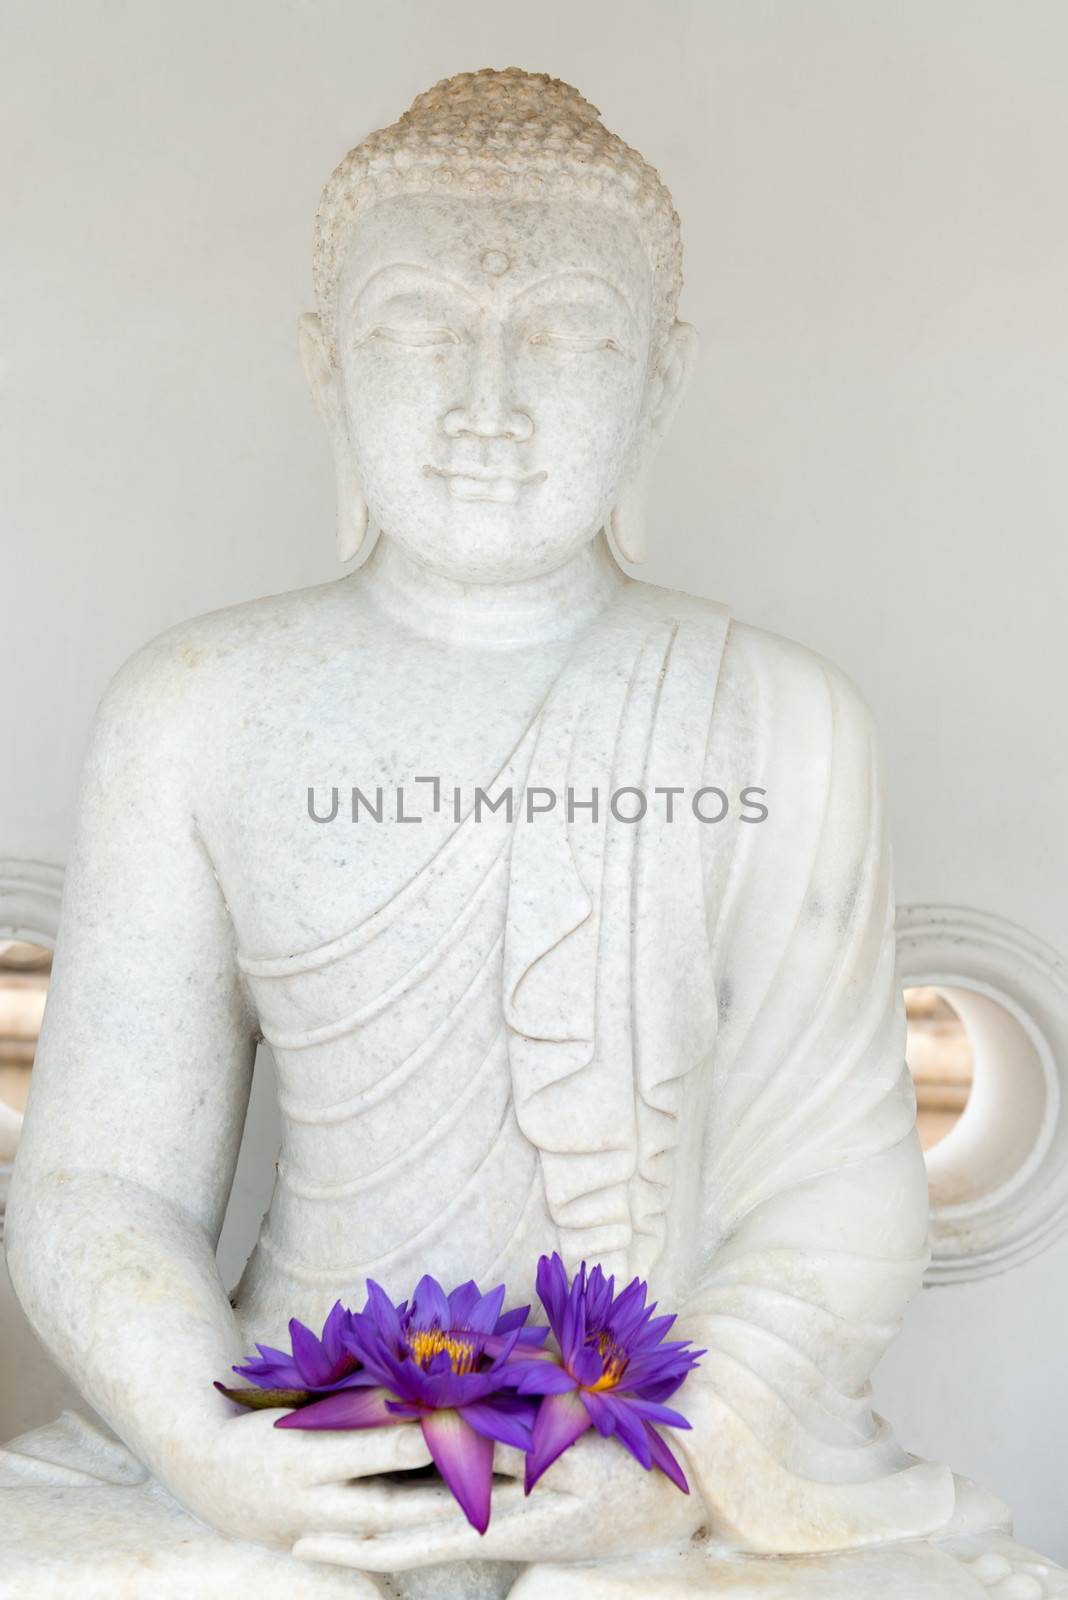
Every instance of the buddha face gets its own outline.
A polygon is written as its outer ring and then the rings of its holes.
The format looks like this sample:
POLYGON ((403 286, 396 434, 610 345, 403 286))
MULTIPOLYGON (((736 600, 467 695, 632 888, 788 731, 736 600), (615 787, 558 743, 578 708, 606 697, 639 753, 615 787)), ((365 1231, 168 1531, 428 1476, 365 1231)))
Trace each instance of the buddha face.
POLYGON ((560 566, 603 526, 644 444, 651 392, 664 389, 649 363, 652 322, 652 271, 637 233, 623 214, 583 201, 511 202, 402 195, 373 205, 354 229, 337 288, 337 368, 332 371, 335 450, 345 451, 374 523, 425 567, 464 582, 522 579, 560 566))

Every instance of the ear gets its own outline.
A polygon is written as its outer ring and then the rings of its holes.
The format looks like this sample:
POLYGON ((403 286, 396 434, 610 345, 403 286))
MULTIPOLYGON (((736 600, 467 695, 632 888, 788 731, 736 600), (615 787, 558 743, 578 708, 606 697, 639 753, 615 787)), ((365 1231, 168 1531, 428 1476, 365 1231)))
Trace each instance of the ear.
POLYGON ((667 433, 685 394, 696 363, 699 341, 698 331, 692 325, 676 320, 670 329, 652 375, 646 409, 646 422, 652 436, 651 443, 656 447, 667 433))
POLYGON ((308 312, 300 316, 298 327, 298 338, 302 364, 316 407, 327 429, 333 445, 343 423, 340 388, 340 375, 332 360, 320 318, 316 313, 308 312))
POLYGON ((640 445, 632 475, 623 488, 609 518, 609 526, 619 552, 626 561, 637 564, 645 558, 647 538, 647 498, 655 455, 668 430, 685 393, 696 359, 698 340, 696 328, 677 320, 672 326, 648 383, 643 410, 640 445))
POLYGON ((320 319, 315 313, 305 313, 299 320, 298 333, 301 358, 314 401, 326 428, 334 457, 337 488, 337 550, 342 563, 354 559, 362 546, 368 529, 368 507, 354 467, 343 401, 340 372, 333 362, 320 319))

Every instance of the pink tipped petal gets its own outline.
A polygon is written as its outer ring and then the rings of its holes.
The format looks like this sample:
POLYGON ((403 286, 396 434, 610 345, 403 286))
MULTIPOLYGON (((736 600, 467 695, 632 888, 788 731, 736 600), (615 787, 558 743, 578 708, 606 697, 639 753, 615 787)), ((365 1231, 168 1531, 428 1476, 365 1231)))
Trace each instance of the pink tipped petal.
POLYGON ((688 1482, 682 1469, 669 1447, 660 1434, 647 1422, 645 1428, 650 1453, 654 1467, 658 1468, 685 1494, 689 1494, 688 1482))
POLYGON ((430 1453, 442 1477, 470 1523, 479 1534, 484 1534, 489 1524, 492 1482, 493 1441, 476 1431, 454 1409, 426 1413, 422 1419, 422 1431, 430 1453))
POLYGON ((325 1398, 282 1417, 276 1422, 275 1427, 319 1430, 359 1429, 403 1422, 409 1420, 393 1412, 387 1404, 387 1392, 383 1387, 346 1389, 338 1391, 325 1398))
POLYGON ((541 1402, 534 1427, 531 1453, 527 1457, 525 1472, 525 1492, 529 1494, 534 1485, 553 1462, 591 1426, 591 1417, 578 1391, 573 1390, 563 1394, 549 1394, 541 1402))

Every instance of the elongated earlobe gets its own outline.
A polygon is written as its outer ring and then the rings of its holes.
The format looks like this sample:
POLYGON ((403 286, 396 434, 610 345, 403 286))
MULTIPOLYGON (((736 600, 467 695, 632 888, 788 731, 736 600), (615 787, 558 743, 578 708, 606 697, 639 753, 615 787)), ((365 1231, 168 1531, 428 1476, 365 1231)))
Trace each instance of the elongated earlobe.
POLYGON ((334 457, 337 492, 337 551, 339 560, 344 563, 354 559, 362 547, 367 533, 369 517, 367 503, 353 465, 338 372, 332 361, 319 317, 312 312, 300 317, 299 340, 302 360, 314 401, 326 428, 334 457))
POLYGON ((337 473, 337 554, 340 562, 345 563, 355 558, 362 548, 367 532, 369 521, 368 505, 356 475, 339 459, 337 473))
POLYGON ((645 558, 647 547, 647 513, 648 475, 646 471, 639 471, 631 482, 624 487, 610 515, 610 530, 620 554, 626 561, 639 565, 645 558))
POLYGON ((637 464, 621 491, 610 516, 610 530, 620 555, 627 561, 636 564, 643 561, 647 550, 648 528, 648 499, 654 459, 681 401, 693 368, 697 346, 696 329, 677 320, 671 328, 647 393, 637 464))

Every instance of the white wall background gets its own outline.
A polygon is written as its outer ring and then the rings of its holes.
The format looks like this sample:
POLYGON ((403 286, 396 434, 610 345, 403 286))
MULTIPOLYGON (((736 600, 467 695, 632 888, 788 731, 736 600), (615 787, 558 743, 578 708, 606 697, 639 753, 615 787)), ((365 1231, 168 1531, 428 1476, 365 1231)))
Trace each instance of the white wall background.
MULTIPOLYGON (((1064 613, 1068 388, 1068 5, 1056 0, 500 0, 140 0, 6 0, 0 29, 2 190, 2 683, 0 854, 64 860, 76 777, 93 706, 113 669, 146 638, 184 616, 332 575, 332 475, 296 360, 295 317, 309 302, 309 244, 319 189, 336 160, 367 131, 393 120, 419 90, 453 71, 514 63, 569 78, 666 175, 683 218, 688 267, 683 312, 704 333, 704 360, 660 472, 649 578, 730 600, 740 616, 804 640, 838 661, 863 689, 882 724, 902 899, 965 902, 1003 913, 1067 951, 1064 613)), ((1020 1535, 1068 1560, 1061 1451, 1068 1415, 1066 1242, 1002 1279, 923 1293, 880 1377, 880 1397, 906 1443, 994 1484, 1016 1504, 1020 1535)), ((231 1260, 247 1240, 273 1153, 263 1131, 245 1158, 231 1260)), ((8 1420, 49 1405, 10 1348, 0 1385, 8 1420)))

